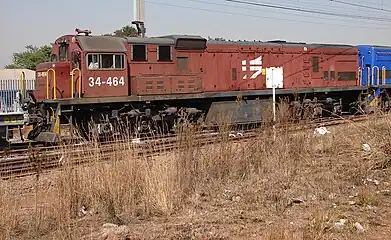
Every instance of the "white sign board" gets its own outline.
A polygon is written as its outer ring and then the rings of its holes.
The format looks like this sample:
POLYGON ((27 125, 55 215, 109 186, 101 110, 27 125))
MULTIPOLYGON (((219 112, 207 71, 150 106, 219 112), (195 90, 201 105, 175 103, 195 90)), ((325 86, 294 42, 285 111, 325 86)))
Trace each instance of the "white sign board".
POLYGON ((283 88, 283 67, 268 67, 270 68, 266 68, 266 87, 269 88, 283 88))

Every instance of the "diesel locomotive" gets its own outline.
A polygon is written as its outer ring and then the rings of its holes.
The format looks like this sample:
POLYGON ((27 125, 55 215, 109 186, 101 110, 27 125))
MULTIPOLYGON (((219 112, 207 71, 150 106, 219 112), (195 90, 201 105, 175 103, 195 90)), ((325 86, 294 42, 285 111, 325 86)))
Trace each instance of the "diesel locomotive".
POLYGON ((58 138, 62 124, 70 124, 80 129, 86 137, 90 132, 89 123, 94 123, 96 132, 100 134, 111 133, 116 126, 126 123, 127 128, 136 133, 148 131, 170 132, 181 122, 186 121, 210 126, 217 125, 221 116, 229 115, 234 124, 254 123, 263 121, 263 110, 267 108, 274 93, 277 98, 290 99, 292 116, 299 118, 303 115, 301 110, 305 108, 310 111, 310 116, 317 117, 334 114, 369 112, 373 107, 384 106, 388 103, 388 94, 391 84, 391 52, 387 47, 359 46, 336 44, 315 44, 278 41, 224 41, 208 40, 200 36, 188 35, 171 35, 151 37, 123 37, 92 35, 91 31, 76 29, 74 34, 63 35, 57 38, 52 46, 51 58, 49 62, 39 64, 36 69, 36 86, 34 91, 27 94, 24 99, 24 108, 28 113, 27 123, 33 126, 28 138, 35 141, 52 142, 58 138))

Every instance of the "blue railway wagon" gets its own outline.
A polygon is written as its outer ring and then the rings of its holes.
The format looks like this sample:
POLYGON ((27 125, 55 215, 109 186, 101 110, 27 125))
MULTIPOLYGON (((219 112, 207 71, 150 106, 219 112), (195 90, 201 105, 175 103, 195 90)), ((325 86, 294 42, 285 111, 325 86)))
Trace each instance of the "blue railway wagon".
POLYGON ((388 85, 391 84, 391 47, 385 46, 363 45, 358 45, 359 55, 359 63, 361 74, 361 85, 364 86, 388 85))

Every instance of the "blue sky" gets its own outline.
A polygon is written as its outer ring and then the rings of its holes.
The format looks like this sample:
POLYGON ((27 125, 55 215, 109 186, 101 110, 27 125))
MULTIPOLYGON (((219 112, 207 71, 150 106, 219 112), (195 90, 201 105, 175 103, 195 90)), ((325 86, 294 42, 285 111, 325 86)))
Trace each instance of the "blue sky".
MULTIPOLYGON (((329 0, 244 0, 242 1, 262 3, 307 10, 308 9, 326 13, 322 14, 305 13, 301 11, 290 11, 279 9, 232 3, 222 0, 145 0, 145 18, 148 36, 175 34, 195 34, 203 36, 223 37, 228 39, 268 40, 281 39, 289 41, 334 43, 391 45, 391 2, 387 0, 341 0, 342 2, 368 6, 364 7, 355 6, 333 2, 329 0), (348 15, 352 15, 352 18, 329 16, 328 13, 348 15), (370 8, 381 8, 390 10, 381 11, 370 8), (381 21, 370 21, 375 18, 381 21)), ((75 28, 91 29, 94 35, 111 32, 133 21, 133 0, 94 1, 90 0, 67 0, 62 3, 46 0, 33 1, 29 0, 0 0, 0 28, 1 32, 0 57, 0 68, 11 62, 13 53, 23 51, 25 46, 29 44, 40 46, 52 42, 60 35, 73 33, 75 28)))

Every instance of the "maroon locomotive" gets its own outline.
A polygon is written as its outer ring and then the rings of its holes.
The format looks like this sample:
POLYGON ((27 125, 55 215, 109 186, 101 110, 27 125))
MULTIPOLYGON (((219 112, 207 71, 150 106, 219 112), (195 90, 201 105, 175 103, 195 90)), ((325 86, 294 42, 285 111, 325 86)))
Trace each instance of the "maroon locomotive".
MULTIPOLYGON (((45 128, 43 124, 48 122, 46 111, 52 110, 53 114, 61 113, 62 122, 70 121, 85 127, 88 121, 92 120, 99 125, 99 132, 109 131, 113 125, 126 120, 137 130, 148 129, 164 126, 171 130, 178 119, 188 118, 208 124, 215 124, 218 114, 232 113, 232 121, 239 123, 260 121, 262 118, 260 101, 270 98, 274 86, 277 97, 286 96, 292 99, 298 95, 303 99, 331 106, 330 111, 339 114, 357 99, 362 90, 359 81, 358 49, 353 46, 339 45, 292 43, 281 41, 260 42, 236 41, 208 41, 200 36, 174 35, 158 37, 133 37, 93 36, 90 32, 76 29, 77 34, 60 36, 53 45, 51 61, 37 66, 37 86, 33 97, 36 108, 35 129, 30 137, 35 139, 45 128), (238 102, 237 98, 246 100, 238 102)), ((35 112, 30 107, 30 113, 35 112)))

